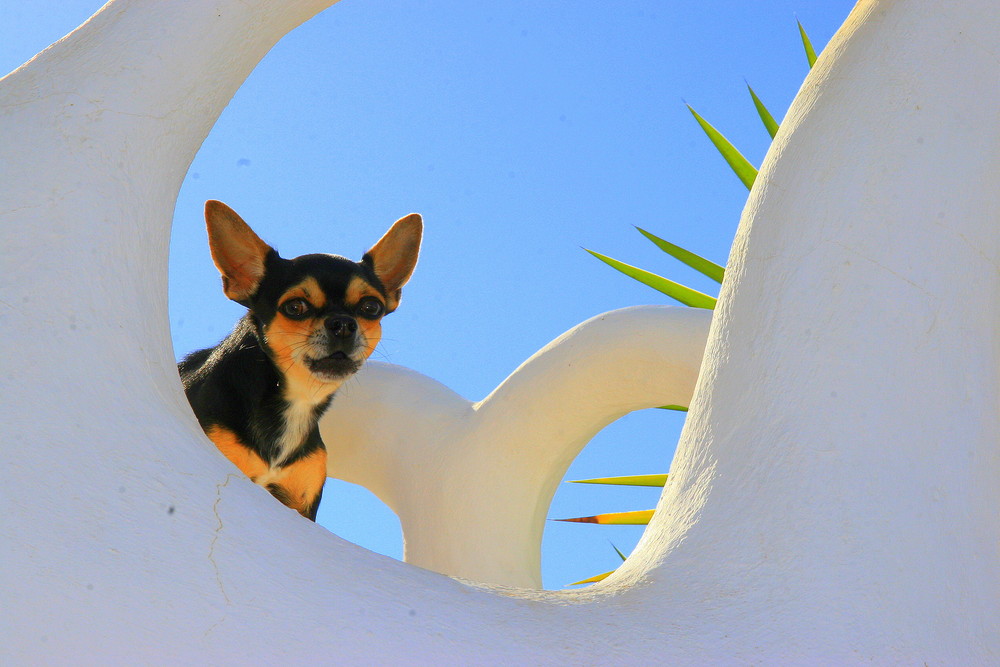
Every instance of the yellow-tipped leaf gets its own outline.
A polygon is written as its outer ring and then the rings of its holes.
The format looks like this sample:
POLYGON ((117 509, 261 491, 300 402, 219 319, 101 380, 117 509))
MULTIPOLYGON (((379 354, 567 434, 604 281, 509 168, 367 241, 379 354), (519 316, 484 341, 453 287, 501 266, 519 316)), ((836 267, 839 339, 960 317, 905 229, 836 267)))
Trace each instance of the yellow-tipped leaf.
POLYGON ((569 586, 573 586, 586 584, 599 582, 605 579, 612 574, 613 574, 614 570, 612 570, 589 578, 568 584, 569 586))
MULTIPOLYGON (((616 570, 612 570, 601 574, 590 577, 567 585, 573 586, 599 582, 605 579, 612 574, 616 570)), ((612 547, 623 562, 626 560, 626 556, 611 542, 612 547)))
POLYGON ((559 521, 585 523, 591 523, 605 525, 647 525, 655 510, 641 510, 639 511, 631 511, 601 514, 587 517, 579 517, 564 519, 556 519, 559 521))
POLYGON ((567 480, 571 483, 604 484, 613 485, 639 486, 648 487, 663 487, 668 477, 668 474, 648 474, 644 475, 622 476, 576 480, 567 480))

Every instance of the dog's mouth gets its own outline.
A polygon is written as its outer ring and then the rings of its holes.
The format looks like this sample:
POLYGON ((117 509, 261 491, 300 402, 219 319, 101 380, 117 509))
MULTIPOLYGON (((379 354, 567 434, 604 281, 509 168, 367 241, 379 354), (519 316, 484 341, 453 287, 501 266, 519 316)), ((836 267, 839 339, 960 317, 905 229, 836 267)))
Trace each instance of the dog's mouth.
POLYGON ((342 351, 336 351, 327 356, 315 359, 307 358, 305 363, 313 375, 325 380, 333 380, 348 376, 356 372, 364 362, 355 360, 342 351))

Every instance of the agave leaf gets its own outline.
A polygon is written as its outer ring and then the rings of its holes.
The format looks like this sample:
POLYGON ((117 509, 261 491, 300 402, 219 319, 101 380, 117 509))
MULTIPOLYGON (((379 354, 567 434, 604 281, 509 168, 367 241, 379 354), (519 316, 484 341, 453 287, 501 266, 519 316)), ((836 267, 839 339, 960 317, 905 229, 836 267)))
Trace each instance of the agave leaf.
POLYGON ((624 263, 596 252, 584 249, 589 253, 626 275, 661 292, 674 299, 688 306, 710 309, 714 308, 717 299, 708 295, 642 269, 624 263))
POLYGON ((689 408, 684 406, 674 405, 666 405, 664 406, 658 406, 658 409, 671 410, 675 411, 688 412, 689 408))
POLYGON ((612 574, 613 574, 614 570, 590 577, 586 579, 575 582, 568 584, 569 586, 573 586, 585 584, 594 583, 601 581, 605 579, 612 574))
POLYGON ((801 23, 797 20, 798 27, 810 69, 812 68, 817 59, 817 55, 805 30, 801 23))
POLYGON ((723 280, 725 268, 696 254, 669 242, 641 228, 635 228, 664 252, 720 284, 723 280))
POLYGON ((668 474, 648 474, 644 475, 622 476, 576 480, 566 480, 572 483, 603 484, 616 485, 654 487, 663 487, 668 477, 668 474))
MULTIPOLYGON (((567 585, 572 586, 598 582, 604 580, 616 570, 612 570, 601 574, 590 577, 567 585)), ((612 543, 610 544, 624 563, 627 557, 612 543)))
POLYGON ((757 169, 715 128, 697 113, 690 105, 686 105, 689 110, 714 145, 735 173, 749 190, 752 186, 757 174, 757 169))
POLYGON ((779 125, 749 84, 747 86, 756 109, 771 138, 774 138, 779 128, 779 125))
POLYGON ((557 519, 557 521, 587 523, 592 523, 606 525, 647 525, 655 510, 641 510, 639 511, 631 511, 601 514, 592 516, 563 519, 557 519))

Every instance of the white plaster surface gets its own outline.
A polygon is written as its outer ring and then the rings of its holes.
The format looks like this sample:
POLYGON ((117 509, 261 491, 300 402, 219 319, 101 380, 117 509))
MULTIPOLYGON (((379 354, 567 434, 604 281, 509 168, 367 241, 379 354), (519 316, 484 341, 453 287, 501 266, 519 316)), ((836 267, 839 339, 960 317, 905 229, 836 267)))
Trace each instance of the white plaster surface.
POLYGON ((712 311, 684 307, 646 306, 619 310, 592 318, 556 339, 523 364, 485 399, 473 404, 430 378, 397 366, 372 363, 340 390, 320 425, 329 450, 329 475, 368 487, 399 516, 404 538, 404 561, 432 570, 481 582, 541 589, 540 552, 544 524, 550 502, 571 461, 601 428, 631 411, 665 405, 688 405, 695 387, 712 311))
POLYGON ((860 3, 820 59, 790 111, 745 210, 687 424, 656 519, 624 569, 601 585, 575 593, 487 590, 367 552, 306 521, 296 521, 207 446, 181 394, 169 342, 165 303, 167 236, 176 191, 189 162, 223 106, 256 62, 280 36, 330 2, 115 0, 85 26, 0 83, 0 395, 4 480, 1 486, 0 655, 4 664, 821 664, 987 665, 1000 663, 1000 380, 1000 163, 1000 6, 994 1, 873 0, 860 3))

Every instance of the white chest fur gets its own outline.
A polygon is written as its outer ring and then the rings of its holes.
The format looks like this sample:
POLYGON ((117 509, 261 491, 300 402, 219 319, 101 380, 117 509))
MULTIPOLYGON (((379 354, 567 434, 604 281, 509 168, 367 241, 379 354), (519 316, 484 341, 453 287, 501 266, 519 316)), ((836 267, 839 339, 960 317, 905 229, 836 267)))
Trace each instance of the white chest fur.
POLYGON ((303 445, 307 436, 315 424, 314 410, 316 406, 306 401, 291 401, 284 412, 285 424, 284 429, 278 440, 277 455, 271 463, 272 469, 281 467, 284 463, 297 449, 303 445))
POLYGON ((316 425, 315 409, 322 403, 340 386, 340 382, 334 383, 323 383, 318 386, 313 382, 303 383, 291 381, 284 389, 284 397, 287 403, 284 414, 284 428, 278 439, 276 455, 270 464, 272 471, 282 466, 294 452, 302 446, 310 432, 316 425))

